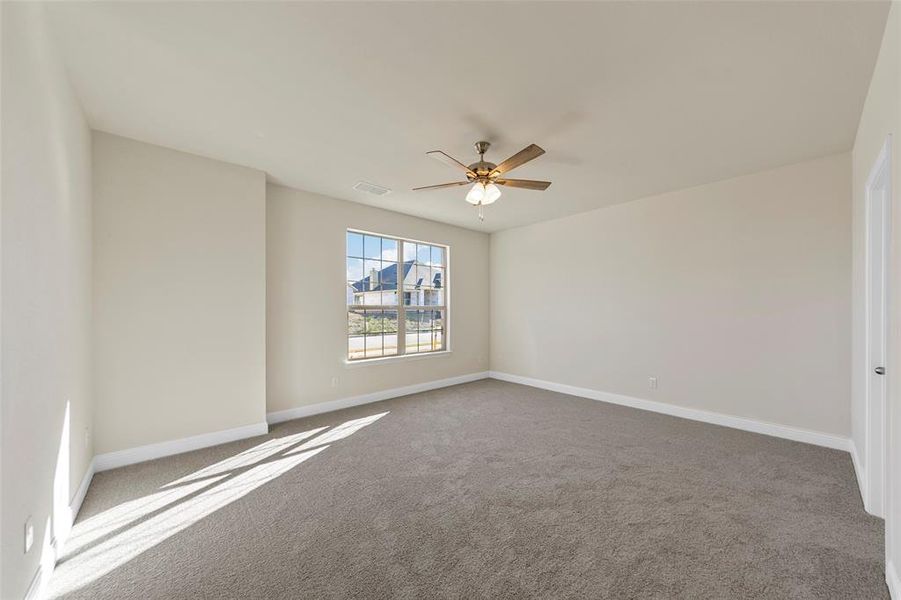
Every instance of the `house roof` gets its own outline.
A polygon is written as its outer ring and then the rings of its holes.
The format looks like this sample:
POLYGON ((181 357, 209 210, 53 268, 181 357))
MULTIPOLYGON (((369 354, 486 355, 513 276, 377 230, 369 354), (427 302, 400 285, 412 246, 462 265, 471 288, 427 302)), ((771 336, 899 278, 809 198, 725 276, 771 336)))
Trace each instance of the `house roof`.
MULTIPOLYGON (((352 288, 357 292, 376 291, 380 291, 384 289, 389 289, 393 290, 397 289, 397 269, 398 263, 392 263, 378 273, 378 284, 374 288, 370 288, 370 276, 368 275, 362 279, 353 283, 352 288)), ((415 261, 403 261, 403 274, 402 281, 406 279, 415 261)), ((442 288, 441 273, 436 273, 433 279, 433 286, 437 288, 442 288)), ((422 277, 416 283, 417 288, 422 284, 422 277)))

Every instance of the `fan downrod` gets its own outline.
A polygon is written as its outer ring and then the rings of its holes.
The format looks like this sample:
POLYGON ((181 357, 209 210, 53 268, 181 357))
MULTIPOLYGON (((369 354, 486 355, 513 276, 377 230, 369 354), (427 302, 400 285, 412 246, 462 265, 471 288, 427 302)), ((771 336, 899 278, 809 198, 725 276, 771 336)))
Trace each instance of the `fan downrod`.
POLYGON ((490 142, 484 141, 477 141, 474 145, 476 151, 480 156, 480 160, 468 166, 468 167, 475 176, 467 175, 471 181, 481 181, 484 183, 491 181, 488 177, 489 173, 497 166, 493 163, 484 161, 484 155, 490 147, 490 142))

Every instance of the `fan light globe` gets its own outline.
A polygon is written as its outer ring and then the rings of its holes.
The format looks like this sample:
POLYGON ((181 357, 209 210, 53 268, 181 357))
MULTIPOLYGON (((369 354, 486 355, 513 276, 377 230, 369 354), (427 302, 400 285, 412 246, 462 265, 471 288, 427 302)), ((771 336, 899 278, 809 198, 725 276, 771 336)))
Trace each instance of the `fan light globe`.
POLYGON ((487 205, 496 201, 502 195, 500 190, 494 183, 485 184, 477 181, 472 187, 465 198, 468 203, 475 205, 487 205))
POLYGON ((481 182, 476 182, 471 188, 467 194, 465 200, 471 204, 476 205, 481 204, 485 196, 485 188, 481 182))
POLYGON ((493 183, 490 183, 485 186, 484 197, 482 200, 482 205, 487 205, 492 203, 496 201, 501 196, 501 192, 498 186, 493 183))

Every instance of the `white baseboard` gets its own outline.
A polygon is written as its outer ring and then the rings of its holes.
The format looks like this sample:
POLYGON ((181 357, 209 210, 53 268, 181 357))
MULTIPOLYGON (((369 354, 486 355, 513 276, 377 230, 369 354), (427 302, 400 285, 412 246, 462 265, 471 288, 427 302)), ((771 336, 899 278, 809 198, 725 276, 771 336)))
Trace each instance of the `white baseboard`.
POLYGON ((77 517, 91 482, 95 473, 96 466, 95 468, 96 457, 90 463, 79 487, 70 503, 70 509, 71 517, 73 524, 77 517))
POLYGON ((853 466, 857 481, 862 503, 866 506, 866 471, 860 457, 856 444, 852 438, 849 442, 849 449, 851 456, 853 466))
POLYGON ((248 438, 268 434, 268 424, 264 422, 251 425, 220 431, 118 451, 97 455, 94 460, 95 471, 99 472, 168 456, 248 438))
POLYGON ((273 424, 370 403, 407 395, 474 381, 489 377, 488 371, 468 374, 460 376, 390 389, 372 393, 313 404, 267 413, 267 420, 269 424, 273 424))
POLYGON ((49 577, 45 577, 42 568, 39 566, 24 596, 24 600, 43 600, 44 591, 49 577))
POLYGON ((54 540, 54 544, 57 555, 61 555, 63 551, 69 535, 74 524, 91 482, 95 473, 95 467, 96 457, 89 464, 78 488, 70 501, 68 508, 68 514, 64 517, 69 521, 59 528, 59 534, 54 540))
POLYGON ((552 391, 669 415, 738 429, 845 451, 850 451, 850 440, 840 436, 761 421, 698 409, 689 408, 676 405, 547 381, 495 371, 490 371, 489 376, 494 379, 536 387, 552 391))
POLYGON ((67 513, 60 516, 68 521, 58 527, 54 526, 55 537, 51 540, 47 549, 42 551, 41 561, 25 594, 24 600, 43 600, 49 580, 54 570, 57 559, 62 555, 64 547, 94 474, 94 461, 92 460, 88 466, 79 487, 69 504, 67 513))
POLYGON ((889 589, 890 596, 892 600, 901 600, 901 579, 899 579, 899 575, 892 561, 887 561, 886 566, 886 582, 889 589))
POLYGON ((487 378, 487 371, 381 391, 368 394, 315 404, 269 413, 266 422, 248 426, 128 449, 95 456, 93 464, 94 472, 99 472, 203 448, 261 435, 268 433, 268 424, 272 424, 410 394, 426 391, 487 378))

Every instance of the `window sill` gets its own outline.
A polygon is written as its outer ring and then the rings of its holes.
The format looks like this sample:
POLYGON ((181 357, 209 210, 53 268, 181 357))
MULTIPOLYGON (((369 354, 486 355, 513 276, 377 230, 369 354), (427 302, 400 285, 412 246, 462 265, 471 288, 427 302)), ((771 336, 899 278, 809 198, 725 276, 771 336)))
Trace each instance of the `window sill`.
POLYGON ((381 364, 387 364, 399 362, 422 360, 431 358, 448 357, 452 354, 451 350, 440 351, 417 354, 384 357, 352 360, 344 359, 344 364, 346 368, 351 368, 381 364))

